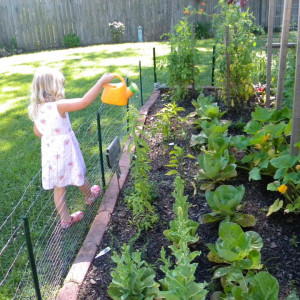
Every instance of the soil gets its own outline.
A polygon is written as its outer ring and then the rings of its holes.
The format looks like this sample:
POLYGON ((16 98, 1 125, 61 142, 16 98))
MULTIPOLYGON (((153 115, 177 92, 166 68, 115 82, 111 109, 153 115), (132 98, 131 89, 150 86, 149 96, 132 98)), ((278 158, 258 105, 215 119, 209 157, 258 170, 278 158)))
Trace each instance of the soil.
MULTIPOLYGON (((300 215, 290 214, 286 215, 281 211, 266 217, 267 208, 281 195, 267 191, 266 187, 272 178, 263 177, 261 181, 248 181, 248 175, 246 171, 238 170, 238 176, 227 183, 235 186, 243 184, 246 191, 243 200, 243 213, 252 214, 257 218, 256 226, 243 230, 253 230, 260 234, 264 242, 261 252, 264 269, 277 278, 280 287, 279 294, 279 299, 284 300, 293 290, 300 291, 300 228, 299 223, 300 215)), ((167 249, 170 243, 163 234, 164 230, 169 228, 169 223, 174 217, 172 209, 174 200, 172 196, 174 176, 164 175, 171 169, 165 166, 169 161, 173 142, 181 147, 186 147, 188 153, 196 154, 189 146, 189 141, 192 134, 197 134, 197 129, 193 126, 191 121, 187 121, 184 125, 187 135, 187 140, 178 134, 175 141, 164 142, 163 138, 159 133, 147 141, 151 150, 149 154, 152 169, 149 175, 151 181, 155 182, 158 190, 158 197, 153 204, 159 217, 159 222, 151 229, 141 235, 134 243, 134 248, 142 251, 144 260, 157 267, 156 272, 158 281, 163 275, 159 268, 159 262, 161 246, 167 249)), ((120 195, 116 209, 112 216, 110 224, 104 236, 97 253, 108 246, 119 253, 123 244, 128 242, 136 233, 136 227, 128 222, 133 215, 124 202, 124 194, 131 185, 130 175, 120 195)), ((111 259, 112 251, 94 260, 78 295, 78 300, 105 300, 110 299, 107 293, 107 289, 112 279, 110 273, 115 266, 111 259)), ((208 249, 206 243, 215 243, 218 237, 218 223, 200 224, 197 232, 200 238, 199 243, 194 245, 194 249, 203 252, 196 260, 198 267, 195 274, 197 283, 206 281, 209 285, 210 292, 207 297, 215 290, 220 288, 219 281, 211 279, 216 265, 207 259, 208 249)), ((194 195, 194 188, 191 182, 195 182, 194 176, 196 175, 197 169, 193 160, 185 158, 184 173, 186 183, 185 192, 191 205, 189 212, 190 218, 198 222, 199 216, 211 211, 206 202, 203 191, 198 190, 194 195)), ((169 101, 162 92, 160 97, 151 109, 145 125, 153 127, 155 115, 169 101)), ((251 117, 251 107, 245 107, 238 115, 234 112, 229 112, 223 116, 235 123, 242 120, 246 123, 251 117)), ((185 112, 179 114, 184 116, 194 111, 194 107, 191 103, 192 94, 184 102, 177 104, 185 108, 185 112)), ((234 125, 229 130, 230 134, 241 134, 234 125)), ((214 90, 206 92, 211 94, 214 90)))

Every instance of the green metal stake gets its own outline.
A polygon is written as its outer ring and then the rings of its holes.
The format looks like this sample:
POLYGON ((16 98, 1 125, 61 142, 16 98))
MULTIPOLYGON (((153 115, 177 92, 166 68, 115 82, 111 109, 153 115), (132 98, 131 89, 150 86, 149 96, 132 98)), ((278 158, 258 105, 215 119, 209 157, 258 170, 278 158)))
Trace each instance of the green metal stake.
POLYGON ((36 267, 31 239, 29 225, 27 216, 23 218, 24 224, 24 228, 26 239, 27 246, 30 263, 31 267, 34 284, 36 293, 36 296, 38 300, 42 300, 41 293, 40 291, 38 277, 36 267))
POLYGON ((212 63, 212 86, 214 86, 214 78, 215 64, 215 58, 216 46, 213 46, 213 50, 212 63))
POLYGON ((156 68, 156 59, 155 48, 153 48, 153 56, 154 70, 154 83, 158 82, 157 81, 156 68))
POLYGON ((143 106, 143 95, 142 80, 142 74, 141 65, 141 61, 139 61, 139 67, 140 81, 140 88, 141 102, 141 106, 143 106))
POLYGON ((102 182, 104 188, 106 184, 105 181, 104 164, 103 156, 102 141, 101 133, 100 116, 100 110, 98 110, 97 115, 97 123, 98 135, 99 151, 100 165, 102 177, 102 182))
MULTIPOLYGON (((129 132, 129 113, 128 115, 129 107, 129 102, 130 98, 129 97, 126 107, 126 112, 127 116, 126 120, 127 122, 126 131, 129 132)), ((129 84, 129 80, 127 76, 126 81, 126 85, 128 86, 129 84)))

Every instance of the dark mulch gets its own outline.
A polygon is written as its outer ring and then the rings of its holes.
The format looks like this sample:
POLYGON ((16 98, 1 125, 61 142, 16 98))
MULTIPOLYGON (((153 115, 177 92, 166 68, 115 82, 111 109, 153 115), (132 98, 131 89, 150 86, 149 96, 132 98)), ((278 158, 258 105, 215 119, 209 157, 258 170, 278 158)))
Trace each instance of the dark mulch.
MULTIPOLYGON (((299 224, 300 216, 292 215, 284 215, 283 212, 276 213, 266 218, 266 212, 269 206, 280 196, 276 193, 267 191, 266 187, 271 178, 264 178, 259 181, 248 181, 248 174, 244 171, 239 171, 238 177, 225 184, 239 185, 244 184, 246 192, 243 201, 244 205, 243 212, 255 215, 258 223, 251 229, 259 233, 263 237, 264 245, 261 251, 264 268, 277 278, 280 286, 280 300, 285 299, 293 289, 300 290, 300 228, 299 224)), ((142 234, 135 243, 134 247, 143 251, 145 260, 152 264, 158 265, 161 247, 167 248, 170 244, 163 234, 164 230, 168 228, 170 220, 174 217, 172 210, 174 200, 172 196, 174 177, 165 175, 170 169, 164 165, 169 163, 169 153, 173 147, 163 141, 162 136, 158 135, 147 141, 151 149, 150 155, 152 170, 149 176, 151 180, 156 182, 159 196, 154 205, 159 216, 159 222, 150 230, 142 234)), ((108 246, 119 252, 122 245, 129 242, 136 232, 136 228, 129 223, 132 214, 124 202, 124 191, 131 185, 129 177, 123 189, 108 229, 104 235, 99 251, 108 246)), ((94 260, 79 293, 78 299, 96 300, 103 300, 110 299, 107 294, 107 288, 111 281, 110 273, 114 265, 110 259, 112 252, 94 260)), ((208 252, 207 243, 214 243, 218 237, 218 223, 199 225, 198 234, 200 238, 199 243, 194 246, 195 250, 199 250, 203 253, 195 260, 199 264, 196 273, 197 282, 210 282, 209 287, 212 291, 219 286, 219 282, 211 280, 213 271, 217 264, 209 262, 206 256, 208 252)), ((197 221, 200 215, 210 212, 205 199, 203 191, 198 190, 194 196, 194 189, 191 184, 197 171, 192 160, 185 159, 185 178, 187 183, 185 191, 191 204, 190 213, 190 218, 197 221)), ((193 153, 188 144, 190 136, 198 131, 188 121, 185 125, 189 137, 185 141, 178 135, 175 143, 181 147, 186 146, 189 153, 193 153)), ((229 112, 226 117, 234 122, 242 121, 247 122, 250 118, 251 108, 246 106, 238 116, 233 112, 229 112)), ((151 127, 155 120, 154 116, 163 106, 167 102, 161 96, 151 109, 146 125, 151 127)), ((190 98, 180 105, 186 109, 182 116, 194 111, 190 98)), ((157 279, 161 279, 162 273, 157 267, 157 279)), ((232 125, 230 134, 235 134, 237 130, 232 125)))

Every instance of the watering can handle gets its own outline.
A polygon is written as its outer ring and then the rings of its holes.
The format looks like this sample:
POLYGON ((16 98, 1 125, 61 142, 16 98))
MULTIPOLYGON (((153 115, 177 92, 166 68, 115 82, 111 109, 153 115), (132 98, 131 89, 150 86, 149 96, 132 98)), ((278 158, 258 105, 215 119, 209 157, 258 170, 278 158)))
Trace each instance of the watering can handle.
POLYGON ((120 81, 124 83, 125 84, 126 84, 124 78, 123 77, 119 75, 114 73, 113 75, 117 78, 121 80, 120 81))

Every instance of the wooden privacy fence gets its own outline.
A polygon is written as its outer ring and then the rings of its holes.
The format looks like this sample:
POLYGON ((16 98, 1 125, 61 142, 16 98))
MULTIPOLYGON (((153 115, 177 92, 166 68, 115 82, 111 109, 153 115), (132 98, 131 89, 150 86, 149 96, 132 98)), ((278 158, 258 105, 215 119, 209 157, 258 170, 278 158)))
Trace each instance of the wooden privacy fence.
MULTIPOLYGON (((189 5, 198 9, 203 8, 208 16, 197 16, 196 21, 210 21, 219 0, 0 0, 0 44, 9 47, 12 41, 16 41, 18 47, 27 50, 58 48, 63 46, 63 37, 69 33, 74 33, 79 36, 82 45, 87 45, 107 43, 112 43, 112 37, 110 33, 108 24, 114 21, 122 22, 125 26, 125 31, 123 42, 134 42, 138 40, 137 27, 142 25, 144 41, 155 41, 160 40, 161 35, 168 32, 183 16, 183 9, 189 5)), ((249 0, 249 7, 256 17, 256 22, 263 26, 267 26, 268 18, 268 0, 249 0)), ((276 8, 275 27, 280 27, 282 20, 283 0, 276 0, 276 8)), ((297 7, 299 0, 293 0, 293 13, 292 20, 297 20, 297 7)))

